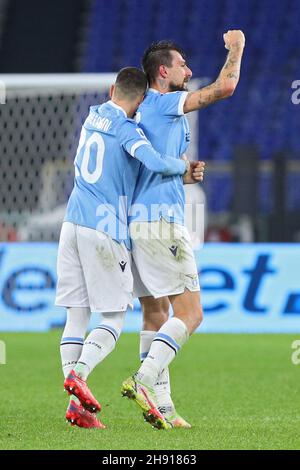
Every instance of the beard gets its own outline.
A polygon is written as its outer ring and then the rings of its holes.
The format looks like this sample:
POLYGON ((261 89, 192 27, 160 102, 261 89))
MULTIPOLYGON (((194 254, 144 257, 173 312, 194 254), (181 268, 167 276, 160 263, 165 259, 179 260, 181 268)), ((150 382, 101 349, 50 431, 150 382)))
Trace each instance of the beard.
POLYGON ((170 82, 169 85, 169 90, 170 92, 179 91, 188 91, 188 83, 189 82, 185 81, 181 84, 175 84, 174 82, 170 82))

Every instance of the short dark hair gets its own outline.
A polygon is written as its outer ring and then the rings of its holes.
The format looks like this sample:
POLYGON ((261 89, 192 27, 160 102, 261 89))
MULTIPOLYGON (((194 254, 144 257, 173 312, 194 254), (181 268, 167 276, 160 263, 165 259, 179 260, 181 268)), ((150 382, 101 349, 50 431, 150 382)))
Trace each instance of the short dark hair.
POLYGON ((144 95, 147 88, 147 77, 143 71, 135 67, 125 67, 119 71, 116 80, 115 84, 115 88, 116 92, 119 97, 124 99, 133 100, 142 95, 144 95))
POLYGON ((174 42, 170 40, 162 40, 153 43, 148 47, 144 53, 142 60, 142 66, 145 73, 150 84, 156 79, 159 69, 159 65, 164 65, 168 67, 172 67, 172 58, 171 51, 176 51, 180 53, 185 60, 186 58, 184 51, 174 42))

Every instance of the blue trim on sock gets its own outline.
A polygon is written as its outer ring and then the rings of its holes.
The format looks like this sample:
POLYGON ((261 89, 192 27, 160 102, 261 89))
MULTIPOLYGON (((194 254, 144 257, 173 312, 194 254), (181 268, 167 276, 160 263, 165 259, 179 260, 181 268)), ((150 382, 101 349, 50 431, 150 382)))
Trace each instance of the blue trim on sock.
POLYGON ((116 342, 119 336, 118 332, 112 327, 110 325, 104 324, 100 324, 98 328, 101 328, 109 330, 109 331, 115 336, 116 342))
POLYGON ((176 349, 177 353, 180 348, 180 346, 174 339, 167 335, 162 333, 157 333, 157 334, 154 339, 162 339, 170 343, 170 344, 176 349))
POLYGON ((61 343, 69 341, 81 343, 83 344, 84 340, 84 338, 72 337, 64 337, 66 338, 62 338, 61 343))
POLYGON ((147 357, 148 353, 149 352, 144 352, 146 353, 140 353, 140 359, 143 360, 147 357))

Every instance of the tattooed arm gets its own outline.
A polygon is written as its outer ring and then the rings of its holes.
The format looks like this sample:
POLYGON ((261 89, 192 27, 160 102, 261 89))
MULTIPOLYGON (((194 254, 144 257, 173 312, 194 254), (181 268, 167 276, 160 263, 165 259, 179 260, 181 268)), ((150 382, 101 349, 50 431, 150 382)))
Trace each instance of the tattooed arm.
POLYGON ((232 96, 239 80, 241 63, 245 42, 245 38, 243 32, 238 30, 232 30, 223 35, 225 46, 229 51, 226 61, 216 81, 210 85, 197 91, 188 93, 184 106, 184 113, 186 113, 203 108, 220 100, 232 96))

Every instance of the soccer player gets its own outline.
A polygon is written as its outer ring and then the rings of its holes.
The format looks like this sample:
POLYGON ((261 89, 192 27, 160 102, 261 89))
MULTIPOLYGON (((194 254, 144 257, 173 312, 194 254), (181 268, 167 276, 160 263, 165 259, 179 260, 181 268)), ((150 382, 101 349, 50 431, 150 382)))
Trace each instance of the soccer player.
MULTIPOLYGON (((136 210, 131 216, 130 231, 133 242, 133 258, 138 271, 135 275, 137 279, 136 293, 140 299, 144 317, 143 330, 140 335, 140 356, 143 364, 135 375, 123 382, 122 393, 137 402, 144 411, 144 417, 153 425, 159 428, 178 427, 191 427, 178 413, 171 399, 168 366, 188 338, 201 323, 203 315, 200 299, 200 292, 197 267, 184 223, 184 190, 181 177, 175 176, 166 178, 161 175, 151 173, 143 166, 140 173, 134 197, 134 205, 147 207, 147 211, 136 210), (169 302, 173 305, 174 316, 168 320, 169 302), (142 234, 153 234, 151 241, 142 234), (166 232, 170 234, 167 240, 166 232)), ((243 31, 232 30, 224 34, 225 47, 229 52, 225 63, 216 81, 207 87, 194 92, 187 92, 187 83, 193 74, 187 65, 184 52, 171 41, 162 41, 153 44, 146 50, 141 63, 149 81, 150 88, 137 113, 138 122, 156 150, 178 158, 187 149, 189 142, 189 129, 185 114, 200 109, 232 95, 239 81, 240 69, 245 40, 243 31)))
POLYGON ((186 175, 187 179, 201 177, 198 162, 190 166, 186 161, 169 157, 154 150, 142 131, 132 118, 146 91, 147 81, 145 74, 139 69, 129 67, 121 70, 117 76, 116 83, 111 89, 111 100, 100 106, 92 106, 82 129, 75 162, 75 184, 69 200, 60 238, 57 263, 58 279, 56 305, 67 307, 67 319, 61 342, 61 352, 62 366, 65 378, 64 387, 72 397, 66 414, 66 419, 76 426, 103 428, 104 426, 96 417, 95 413, 101 409, 100 405, 89 389, 86 383, 87 378, 96 365, 100 362, 113 350, 121 332, 126 311, 132 300, 133 279, 131 269, 130 246, 127 218, 132 199, 137 177, 141 164, 145 165, 149 171, 157 172, 167 177, 174 175, 186 175), (84 341, 91 312, 102 313, 102 321, 96 329, 92 330, 84 341))

